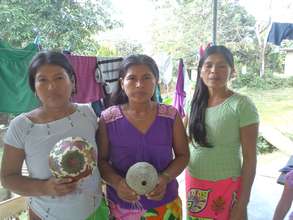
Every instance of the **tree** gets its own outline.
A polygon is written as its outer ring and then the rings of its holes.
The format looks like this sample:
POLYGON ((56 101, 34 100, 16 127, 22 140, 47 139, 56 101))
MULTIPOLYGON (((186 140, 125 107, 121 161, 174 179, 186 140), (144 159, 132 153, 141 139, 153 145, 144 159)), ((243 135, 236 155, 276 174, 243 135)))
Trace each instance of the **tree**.
POLYGON ((55 49, 70 49, 75 52, 85 54, 95 54, 99 45, 93 40, 92 36, 97 33, 121 24, 111 18, 111 7, 110 0, 103 0, 95 1, 85 0, 81 1, 73 0, 28 0, 24 1, 20 0, 2 0, 0 4, 0 30, 1 28, 0 38, 5 40, 15 47, 21 47, 34 40, 38 34, 41 40, 41 44, 44 48, 55 49))
MULTIPOLYGON (((154 49, 166 51, 172 54, 177 58, 184 57, 186 61, 189 65, 194 65, 195 57, 201 45, 206 45, 212 41, 212 1, 198 0, 189 0, 175 1, 178 3, 174 5, 174 0, 164 0, 160 1, 154 1, 157 7, 159 16, 156 19, 154 23, 153 35, 154 49), (165 15, 165 19, 160 18, 162 14, 165 15)), ((255 50, 253 46, 256 42, 254 30, 255 19, 245 11, 246 10, 234 1, 224 0, 219 2, 218 13, 218 44, 223 44, 232 48, 236 53, 236 61, 240 58, 245 58, 247 63, 255 61, 255 52, 251 53, 251 49, 255 50), (246 45, 250 45, 246 50, 242 50, 246 45)))
POLYGON ((157 9, 157 16, 154 20, 153 25, 153 35, 152 39, 154 44, 154 51, 161 52, 166 52, 173 55, 176 58, 184 57, 190 64, 194 61, 199 46, 211 42, 211 37, 208 31, 212 28, 210 12, 211 14, 211 7, 210 2, 202 0, 198 1, 178 1, 167 0, 155 2, 157 9))
MULTIPOLYGON (((172 54, 175 58, 184 57, 188 67, 196 64, 196 55, 199 47, 212 41, 212 0, 207 1, 201 0, 152 0, 156 7, 158 17, 154 20, 153 29, 153 37, 154 51, 163 51, 172 54)), ((273 46, 266 44, 267 36, 271 22, 270 17, 264 21, 256 21, 254 17, 247 12, 236 0, 223 0, 218 1, 217 44, 222 44, 228 46, 234 52, 236 65, 238 73, 242 66, 247 66, 247 73, 254 73, 263 76, 265 72, 269 72, 280 71, 284 55, 281 53, 273 53, 273 46)), ((281 1, 275 0, 264 1, 263 10, 269 10, 270 6, 275 9, 277 8, 284 11, 283 15, 293 19, 291 11, 293 6, 292 0, 285 0, 281 1)))
POLYGON ((257 37, 257 40, 260 53, 259 56, 261 63, 260 69, 259 72, 261 78, 265 75, 265 68, 266 66, 270 66, 270 64, 266 65, 266 61, 269 61, 269 58, 273 55, 274 59, 275 66, 280 66, 280 61, 281 63, 280 57, 284 57, 282 53, 275 54, 270 54, 271 51, 273 46, 267 44, 267 38, 269 34, 271 25, 275 18, 276 20, 280 19, 275 14, 273 9, 279 13, 277 14, 282 14, 283 16, 282 17, 283 23, 290 23, 289 20, 292 21, 293 17, 292 18, 292 13, 293 5, 292 0, 285 0, 281 1, 273 0, 268 0, 270 1, 265 1, 263 4, 263 8, 267 10, 268 12, 267 16, 261 20, 259 20, 256 24, 255 29, 255 33, 257 37))
POLYGON ((128 55, 141 53, 143 52, 143 48, 141 44, 137 42, 131 42, 126 39, 121 39, 115 43, 115 46, 117 53, 118 56, 128 56, 128 55))

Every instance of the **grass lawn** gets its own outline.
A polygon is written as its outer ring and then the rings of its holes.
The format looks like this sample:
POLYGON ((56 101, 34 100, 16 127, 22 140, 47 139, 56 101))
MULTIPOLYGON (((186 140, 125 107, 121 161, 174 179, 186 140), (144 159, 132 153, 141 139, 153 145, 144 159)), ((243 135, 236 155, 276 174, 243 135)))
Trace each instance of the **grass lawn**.
POLYGON ((257 107, 260 115, 261 124, 265 124, 270 125, 277 129, 285 135, 293 140, 293 88, 282 88, 284 89, 268 90, 244 89, 240 89, 239 92, 247 95, 253 100, 257 107))

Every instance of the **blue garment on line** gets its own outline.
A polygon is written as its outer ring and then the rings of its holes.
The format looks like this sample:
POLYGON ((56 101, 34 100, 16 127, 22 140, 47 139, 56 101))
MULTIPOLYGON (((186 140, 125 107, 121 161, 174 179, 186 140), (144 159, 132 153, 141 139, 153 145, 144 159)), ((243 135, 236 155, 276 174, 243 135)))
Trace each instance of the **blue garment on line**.
POLYGON ((277 23, 273 23, 269 34, 268 37, 267 42, 270 42, 276 45, 280 46, 281 43, 283 39, 293 40, 293 24, 291 23, 279 23, 275 22, 277 23))

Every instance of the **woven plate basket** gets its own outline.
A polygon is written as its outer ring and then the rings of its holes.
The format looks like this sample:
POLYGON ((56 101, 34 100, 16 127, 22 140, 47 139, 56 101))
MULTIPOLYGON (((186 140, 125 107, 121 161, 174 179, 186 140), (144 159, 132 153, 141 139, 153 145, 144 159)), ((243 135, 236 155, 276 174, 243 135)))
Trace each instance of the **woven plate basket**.
POLYGON ((69 177, 76 181, 86 177, 91 174, 94 167, 96 167, 97 162, 96 159, 96 152, 92 145, 88 141, 83 138, 79 137, 68 137, 61 140, 55 144, 49 155, 49 167, 51 171, 53 176, 57 178, 62 178, 69 177))

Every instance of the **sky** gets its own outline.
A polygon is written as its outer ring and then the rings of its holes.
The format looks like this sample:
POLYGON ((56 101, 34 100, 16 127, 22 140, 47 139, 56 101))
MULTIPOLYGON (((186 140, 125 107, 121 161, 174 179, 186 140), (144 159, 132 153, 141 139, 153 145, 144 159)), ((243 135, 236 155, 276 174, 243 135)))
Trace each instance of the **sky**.
POLYGON ((272 17, 272 21, 275 22, 293 23, 293 0, 239 0, 240 4, 245 7, 247 11, 255 17, 257 21, 269 20, 268 19, 270 15, 272 17), (271 9, 269 6, 270 1, 271 3, 271 9))
POLYGON ((144 45, 149 44, 150 38, 150 31, 148 31, 149 25, 151 24, 154 13, 153 6, 149 0, 112 0, 112 4, 116 10, 116 17, 119 18, 124 25, 122 29, 118 29, 110 32, 111 33, 106 33, 99 37, 101 40, 110 39, 115 41, 123 38, 129 39, 133 41, 138 41, 144 45))

